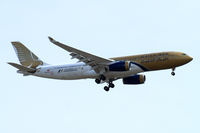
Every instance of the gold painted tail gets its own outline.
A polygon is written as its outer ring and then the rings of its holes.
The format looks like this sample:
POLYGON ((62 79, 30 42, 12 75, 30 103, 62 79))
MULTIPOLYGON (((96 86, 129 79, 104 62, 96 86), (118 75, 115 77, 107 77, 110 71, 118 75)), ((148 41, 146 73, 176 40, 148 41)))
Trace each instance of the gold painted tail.
POLYGON ((42 61, 33 53, 21 43, 19 42, 11 42, 14 48, 18 58, 21 64, 26 67, 31 68, 35 68, 40 65, 43 65, 44 64, 43 61, 42 61))

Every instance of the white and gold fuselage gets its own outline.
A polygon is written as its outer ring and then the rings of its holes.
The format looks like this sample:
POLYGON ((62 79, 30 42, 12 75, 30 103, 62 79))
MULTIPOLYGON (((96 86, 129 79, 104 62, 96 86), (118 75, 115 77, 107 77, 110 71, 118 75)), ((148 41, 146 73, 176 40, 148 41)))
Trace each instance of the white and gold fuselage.
MULTIPOLYGON (((192 57, 189 56, 184 53, 178 52, 161 52, 159 53, 155 53, 139 55, 129 56, 111 58, 112 60, 119 61, 123 60, 124 61, 130 61, 134 63, 132 65, 131 63, 131 68, 129 71, 115 72, 110 71, 104 72, 104 75, 109 79, 114 79, 126 77, 143 72, 159 70, 168 69, 174 69, 191 61, 192 57)), ((70 80, 78 79, 93 78, 95 79, 99 77, 99 73, 96 73, 92 67, 84 63, 74 63, 76 64, 64 65, 47 65, 38 67, 37 71, 33 74, 33 75, 41 77, 57 79, 70 80)))

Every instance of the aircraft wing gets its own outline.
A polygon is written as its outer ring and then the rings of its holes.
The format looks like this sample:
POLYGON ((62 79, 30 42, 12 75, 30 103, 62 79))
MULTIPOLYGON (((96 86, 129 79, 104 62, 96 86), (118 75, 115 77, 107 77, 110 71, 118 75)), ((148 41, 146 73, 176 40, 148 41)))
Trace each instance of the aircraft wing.
POLYGON ((59 42, 50 37, 48 37, 50 41, 51 42, 56 45, 64 49, 69 52, 70 52, 70 54, 72 57, 72 59, 76 58, 77 59, 81 62, 87 63, 86 64, 91 66, 96 72, 99 72, 102 66, 108 65, 107 64, 112 62, 112 60, 107 59, 100 57, 91 54, 77 49, 66 45, 59 42))

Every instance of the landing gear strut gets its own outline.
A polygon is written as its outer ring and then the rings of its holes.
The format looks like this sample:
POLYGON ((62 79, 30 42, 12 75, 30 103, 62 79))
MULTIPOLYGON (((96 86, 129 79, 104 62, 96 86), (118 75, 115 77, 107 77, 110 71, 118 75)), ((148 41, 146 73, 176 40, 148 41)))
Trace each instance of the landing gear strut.
POLYGON ((103 75, 100 75, 100 80, 105 81, 106 79, 107 78, 103 75))
POLYGON ((175 69, 176 68, 172 68, 172 70, 171 75, 174 76, 175 76, 175 71, 174 73, 175 69))

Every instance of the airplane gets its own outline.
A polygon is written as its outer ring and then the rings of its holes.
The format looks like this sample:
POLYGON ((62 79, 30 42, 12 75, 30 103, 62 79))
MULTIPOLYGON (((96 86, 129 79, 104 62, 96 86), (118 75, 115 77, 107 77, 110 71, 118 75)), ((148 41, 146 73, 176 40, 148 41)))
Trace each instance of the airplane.
POLYGON ((20 64, 9 62, 7 63, 18 69, 17 73, 23 74, 25 76, 31 75, 46 78, 65 80, 88 79, 94 79, 97 84, 107 83, 107 86, 103 87, 105 91, 108 91, 116 86, 112 83, 118 79, 122 79, 123 84, 128 85, 134 85, 143 84, 146 79, 145 75, 141 74, 140 73, 158 70, 172 69, 171 73, 174 77, 175 73, 175 68, 183 65, 193 60, 193 58, 184 53, 180 52, 163 52, 146 54, 129 56, 111 58, 109 59, 104 58, 82 51, 59 42, 48 36, 50 42, 63 49, 69 52, 73 59, 78 59, 78 62, 74 64, 56 65, 51 65, 44 62, 40 59, 20 42, 14 41, 16 42, 11 42, 14 48, 20 63, 20 64))

